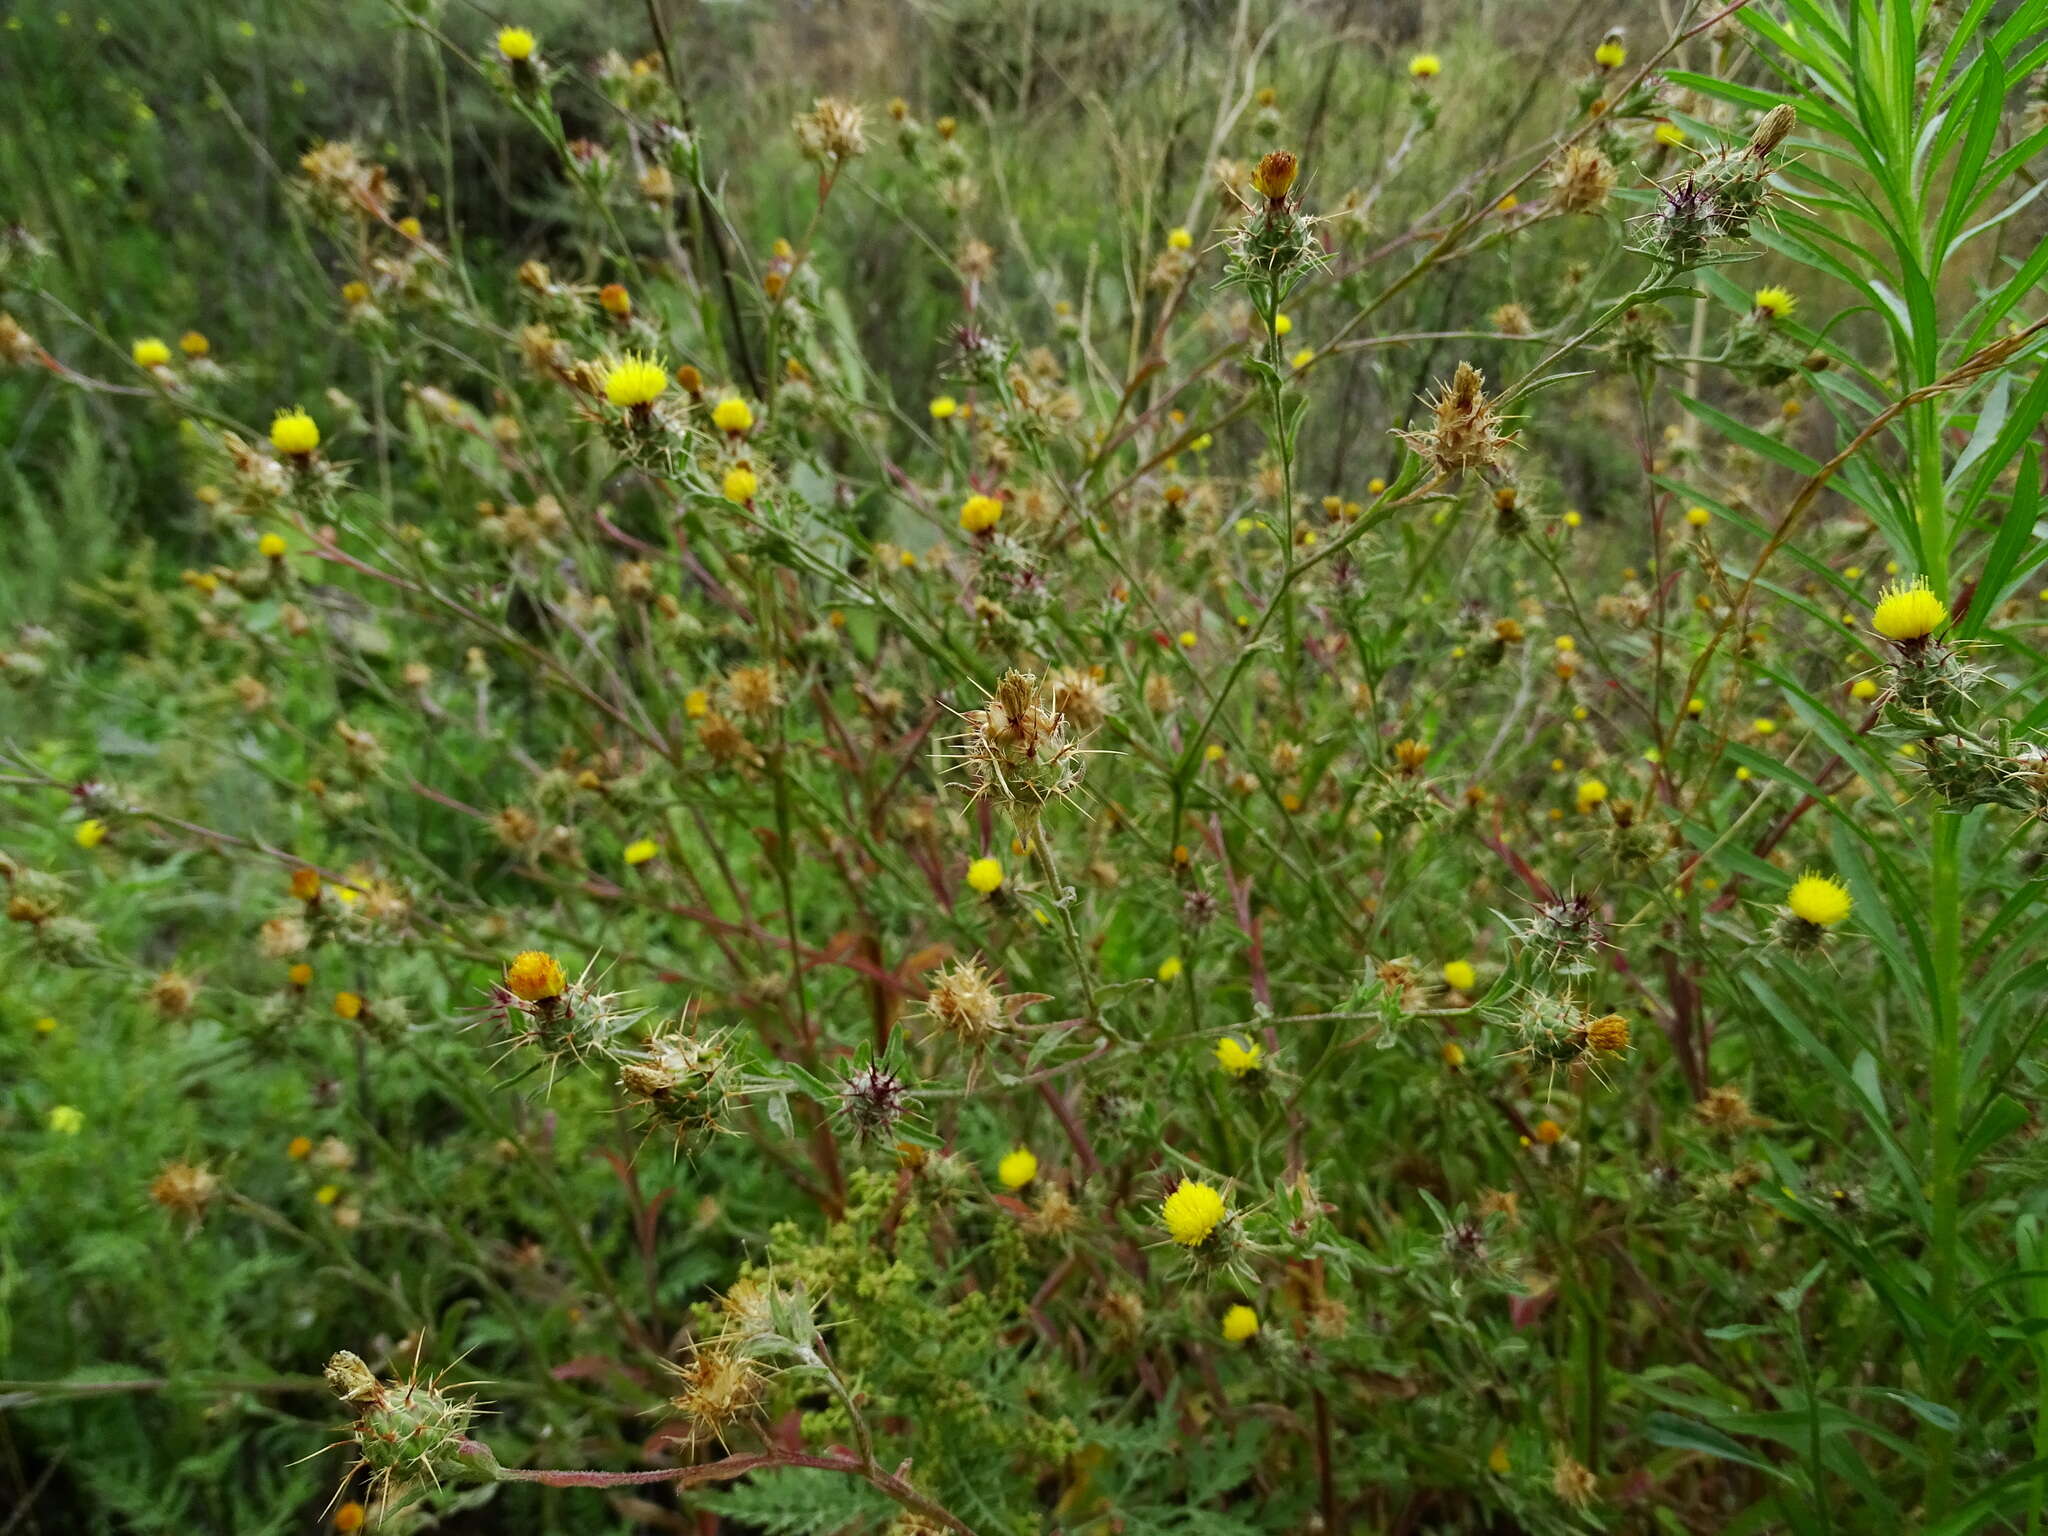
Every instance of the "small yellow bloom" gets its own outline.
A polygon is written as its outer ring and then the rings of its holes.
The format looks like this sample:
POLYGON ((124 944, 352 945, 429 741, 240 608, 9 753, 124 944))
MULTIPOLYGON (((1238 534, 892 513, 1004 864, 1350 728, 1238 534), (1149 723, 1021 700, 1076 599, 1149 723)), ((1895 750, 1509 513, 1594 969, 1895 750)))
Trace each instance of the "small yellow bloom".
POLYGON ((1756 734, 1763 736, 1773 735, 1777 729, 1777 724, 1774 720, 1767 717, 1759 717, 1752 721, 1752 727, 1756 734))
POLYGON ((171 358, 170 348, 160 338, 148 337, 136 340, 131 347, 131 358, 138 367, 155 368, 167 365, 171 358))
POLYGON ((1292 152, 1276 149, 1261 158, 1254 170, 1252 178, 1255 189, 1270 202, 1278 202, 1286 197, 1296 181, 1299 171, 1299 160, 1292 152))
POLYGON ((954 397, 947 395, 940 395, 931 400, 928 407, 931 418, 936 421, 942 421, 952 418, 958 411, 958 403, 954 397))
POLYGON ((993 527, 1002 515, 1002 503, 995 497, 979 494, 971 496, 963 503, 959 516, 959 522, 962 529, 970 533, 979 534, 993 527))
POLYGON ((629 290, 622 284, 614 282, 604 285, 599 292, 599 305, 607 313, 622 319, 630 316, 632 309, 632 300, 629 290))
POLYGON ((1852 686, 1850 691, 1853 698, 1861 702, 1867 702, 1876 696, 1879 691, 1877 683, 1871 678, 1859 678, 1852 686))
POLYGON ((1439 56, 1433 53, 1423 53, 1412 56, 1408 63, 1407 69, 1411 78, 1419 80, 1433 79, 1441 73, 1442 64, 1439 56))
POLYGON ((623 851, 624 861, 630 866, 637 866, 650 861, 656 857, 659 851, 659 844, 653 839, 643 838, 629 843, 623 851))
POLYGON ((1789 290, 1779 286, 1766 286, 1755 291, 1754 298, 1756 310, 1761 314, 1773 320, 1781 320, 1790 315, 1796 306, 1796 299, 1789 290))
POLYGON ((1168 231, 1166 242, 1170 249, 1185 250, 1192 248, 1193 243, 1192 233, 1185 227, 1177 226, 1168 231))
POLYGON ((342 1504, 336 1509, 331 1521, 334 1530, 344 1536, 351 1536, 362 1529, 366 1520, 366 1509, 360 1502, 351 1500, 342 1504))
POLYGON ((726 499, 734 503, 744 505, 752 501, 759 490, 759 477, 750 469, 744 466, 734 466, 726 471, 722 483, 722 490, 726 499))
POLYGON ((966 874, 967 882, 971 889, 982 895, 992 894, 1002 885, 1005 877, 1003 867, 999 860, 992 857, 982 857, 971 861, 966 874))
POLYGON ((49 1111, 47 1124, 52 1132, 65 1135, 77 1135, 83 1127, 85 1117, 78 1108, 68 1105, 56 1105, 49 1111))
POLYGON ((319 447, 321 436, 317 423, 300 407, 278 410, 273 420, 269 433, 270 441, 279 451, 298 458, 309 456, 319 447))
POLYGON ((1220 744, 1211 742, 1204 749, 1204 760, 1209 763, 1215 763, 1220 761, 1226 756, 1224 747, 1220 744))
POLYGON ((1662 122, 1653 130, 1653 139, 1659 144, 1671 147, 1682 146, 1686 141, 1686 135, 1683 129, 1669 122, 1662 122))
POLYGON ((1291 367, 1298 372, 1311 365, 1317 354, 1313 348, 1305 347, 1297 351, 1290 360, 1291 367))
POLYGON ((1582 514, 1576 510, 1566 510, 1562 517, 1562 521, 1566 527, 1575 529, 1581 526, 1583 521, 1582 514))
POLYGON ((999 1162, 997 1172, 999 1181, 1008 1189, 1019 1189, 1033 1180, 1038 1172, 1039 1163, 1034 1153, 1020 1145, 1004 1156, 999 1162))
POLYGON ((195 359, 207 356, 210 351, 210 341, 204 334, 196 330, 189 330, 180 337, 179 346, 186 357, 195 359))
POLYGON ((1461 1068, 1465 1063, 1466 1055, 1462 1047, 1456 1041, 1445 1041, 1440 1050, 1440 1056, 1445 1065, 1453 1070, 1461 1068))
POLYGON ((566 975, 560 963, 549 953, 538 951, 525 951, 516 956, 507 967, 504 984, 516 997, 529 1002, 552 998, 560 995, 566 987, 566 975))
POLYGON ((295 987, 302 989, 308 985, 314 976, 313 968, 309 963, 302 961, 292 964, 287 973, 287 979, 295 987))
POLYGON ((1507 1443, 1503 1441, 1495 1443, 1488 1456, 1488 1469, 1496 1475, 1504 1476, 1511 1471, 1512 1463, 1507 1443))
POLYGON ((258 550, 264 558, 272 560, 280 559, 286 554, 288 546, 284 536, 271 532, 260 536, 258 550))
POLYGON ((1698 528, 1705 526, 1711 521, 1711 513, 1704 507, 1695 505, 1688 508, 1685 515, 1687 523, 1698 528))
POLYGON ((1241 1041, 1233 1036, 1224 1036, 1217 1041, 1214 1052, 1219 1068, 1229 1076, 1241 1078, 1262 1067, 1263 1047, 1258 1041, 1241 1041))
POLYGON ((1608 787, 1602 781, 1595 779, 1587 779, 1579 785, 1576 792, 1576 803, 1581 814, 1587 814, 1608 798, 1609 792, 1608 787))
POLYGON ((1194 649, 1198 642, 1198 636, 1194 630, 1183 630, 1177 637, 1179 645, 1185 649, 1194 649))
POLYGON ((33 1026, 37 1033, 47 1035, 53 1033, 60 1027, 59 1022, 54 1016, 43 1016, 36 1019, 33 1026))
POLYGON ((286 1150, 288 1158, 294 1161, 303 1161, 311 1154, 314 1144, 310 1137, 298 1134, 289 1140, 286 1150))
POLYGON ((338 991, 333 999, 333 1011, 337 1016, 346 1020, 354 1020, 360 1017, 364 1009, 364 999, 359 995, 350 991, 338 991))
POLYGON ((1872 625, 1879 634, 1895 642, 1909 642, 1923 639, 1948 620, 1944 602, 1932 592, 1924 578, 1916 578, 1909 583, 1894 583, 1883 591, 1873 614, 1872 625))
POLYGON ((1597 46, 1594 52, 1595 63, 1603 70, 1611 70, 1620 68, 1626 60, 1626 47, 1618 40, 1610 38, 1597 46))
POLYGON ((74 832, 74 841, 80 848, 89 850, 97 847, 105 838, 107 831, 106 823, 98 818, 88 818, 77 825, 74 832))
POLYGON ((1174 1243, 1191 1248, 1203 1245, 1230 1213, 1222 1195, 1206 1182, 1182 1179, 1161 1205, 1161 1220, 1174 1243))
POLYGON ((1183 962, 1179 956, 1169 956, 1160 963, 1155 974, 1158 980, 1163 983, 1169 983, 1177 979, 1183 972, 1183 962))
POLYGON ((501 56, 508 61, 517 63, 531 60, 538 44, 535 34, 527 28, 516 26, 502 28, 496 35, 496 46, 501 56))
POLYGON ((729 396, 720 400, 714 407, 712 413, 713 424, 720 430, 732 436, 747 433, 753 427, 755 418, 746 401, 735 396, 729 396))
POLYGON ((1468 961, 1460 959, 1450 961, 1443 966, 1441 974, 1446 984, 1457 991, 1470 993, 1475 987, 1477 980, 1476 968, 1468 961))
POLYGON ((1283 312, 1275 315, 1273 324, 1274 334, 1279 337, 1284 337, 1291 333, 1293 326, 1291 318, 1283 312))
POLYGON ((1226 1342, 1240 1344, 1252 1338, 1259 1330, 1260 1325, 1258 1317, 1253 1308, 1244 1304, 1236 1304, 1227 1309, 1221 1323, 1221 1333, 1226 1342))
POLYGON ((665 391, 670 381, 666 369, 650 357, 634 354, 628 354, 606 368, 604 387, 607 400, 613 405, 624 409, 648 406, 665 391))
POLYGON ((330 1183, 321 1186, 315 1191, 314 1198, 317 1203, 323 1206, 330 1206, 338 1201, 342 1193, 340 1186, 330 1183))
POLYGON ((416 242, 421 241, 424 236, 423 223, 416 217, 409 216, 398 220, 396 226, 398 230, 406 239, 416 242))
POLYGON ((710 713, 710 698, 707 690, 695 689, 686 693, 684 700, 684 707, 687 718, 702 719, 710 713))
POLYGON ((1794 916, 1805 922, 1824 928, 1831 928, 1844 920, 1851 910, 1852 900, 1845 884, 1838 879, 1808 871, 1797 880, 1788 893, 1787 906, 1794 916))

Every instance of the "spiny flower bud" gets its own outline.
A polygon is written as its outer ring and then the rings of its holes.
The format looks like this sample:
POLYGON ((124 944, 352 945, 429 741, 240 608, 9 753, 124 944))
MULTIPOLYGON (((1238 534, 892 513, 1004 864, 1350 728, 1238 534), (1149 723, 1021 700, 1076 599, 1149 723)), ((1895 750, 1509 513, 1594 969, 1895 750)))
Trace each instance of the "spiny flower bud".
POLYGON ((721 1039, 701 1040, 686 1034, 677 1033, 650 1039, 643 1057, 621 1063, 620 1085, 674 1133, 679 1145, 689 1146, 723 1129, 722 1118, 739 1093, 734 1070, 721 1039))
POLYGON ((973 798, 991 797, 1006 803, 1020 823, 1033 825, 1046 805, 1073 792, 1081 776, 1080 750, 1064 715, 1056 708, 1054 689, 1031 674, 1012 670, 1004 675, 984 707, 961 716, 968 729, 956 740, 973 798))
POLYGON ((1757 125, 1752 134, 1747 151, 1752 157, 1761 157, 1776 149, 1796 126, 1797 116, 1795 107, 1788 103, 1779 103, 1757 125))
POLYGON ((331 1357, 325 1371, 326 1382, 335 1395, 358 1411, 353 1435, 361 1460, 387 1495, 396 1488, 418 1483, 439 1484, 467 1473, 462 1450, 475 1409, 473 1401, 455 1398, 417 1377, 402 1383, 380 1381, 359 1356, 342 1350, 331 1357))

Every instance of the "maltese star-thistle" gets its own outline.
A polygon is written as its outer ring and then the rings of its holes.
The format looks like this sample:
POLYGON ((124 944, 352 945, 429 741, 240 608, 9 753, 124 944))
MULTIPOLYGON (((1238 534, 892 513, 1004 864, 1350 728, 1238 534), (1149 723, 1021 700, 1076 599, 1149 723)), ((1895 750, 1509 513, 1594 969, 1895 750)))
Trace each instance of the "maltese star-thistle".
POLYGON ((1756 290, 1753 297, 1756 310, 1760 314, 1774 321, 1787 318, 1796 308, 1797 300, 1789 290, 1780 286, 1768 286, 1756 290))
POLYGON ((1800 921, 1823 929, 1833 928, 1847 918, 1852 906, 1852 899, 1845 885, 1838 879, 1807 871, 1796 881, 1788 893, 1786 905, 1791 914, 1800 921))
POLYGON ((746 402, 736 396, 729 396, 722 399, 714 406, 711 414, 713 423, 721 432, 734 436, 744 435, 754 426, 754 415, 746 402))
POLYGON ((1894 583, 1883 591, 1873 613, 1872 626, 1883 637, 1901 645, 1908 645, 1923 641, 1949 618, 1946 607, 1922 576, 1908 583, 1894 583))
POLYGON ((647 356, 629 353, 611 364, 605 371, 603 385, 606 398, 612 406, 634 409, 645 409, 665 391, 669 383, 669 375, 663 366, 647 356))
POLYGON ((1203 1246, 1230 1215, 1225 1199, 1213 1186, 1201 1181, 1182 1179, 1161 1205, 1161 1221, 1172 1241, 1185 1248, 1194 1249, 1203 1246))
POLYGON ((152 369, 167 365, 171 359, 170 349, 161 339, 153 337, 137 339, 131 346, 131 359, 139 368, 152 369))
POLYGON ((1514 436, 1502 432, 1502 416, 1485 391, 1485 376, 1469 363, 1460 362, 1450 383, 1439 385, 1434 397, 1425 401, 1435 419, 1432 427, 1415 431, 1400 431, 1395 434, 1430 463, 1438 475, 1453 477, 1475 470, 1484 472, 1501 468, 1505 451, 1514 445, 1514 436))
POLYGON ((277 411, 269 432, 270 441, 279 451, 297 459, 305 459, 318 449, 322 437, 317 424, 309 414, 298 406, 277 411))
POLYGON ((1243 1344, 1257 1334, 1260 1325, 1257 1314, 1252 1307, 1239 1303, 1228 1308, 1221 1322, 1220 1331, 1226 1343, 1243 1344))
POLYGON ((1024 1146, 1018 1146, 1005 1155, 998 1164, 997 1173, 998 1179, 1006 1189, 1017 1190, 1030 1183, 1037 1175, 1039 1163, 1034 1153, 1024 1146))
POLYGON ((1229 1076, 1243 1078, 1262 1069, 1263 1046, 1255 1041, 1246 1043, 1233 1036, 1225 1036, 1218 1040, 1214 1048, 1214 1054, 1220 1069, 1229 1076))
POLYGON ((507 966, 504 980, 506 988, 516 997, 527 1002, 536 1002, 561 996, 567 985, 566 975, 559 961, 549 953, 538 951, 526 951, 517 955, 507 966))
POLYGON ((537 48, 537 38, 530 29, 519 26, 508 26, 497 32, 495 41, 500 56, 510 63, 524 63, 531 60, 537 48))

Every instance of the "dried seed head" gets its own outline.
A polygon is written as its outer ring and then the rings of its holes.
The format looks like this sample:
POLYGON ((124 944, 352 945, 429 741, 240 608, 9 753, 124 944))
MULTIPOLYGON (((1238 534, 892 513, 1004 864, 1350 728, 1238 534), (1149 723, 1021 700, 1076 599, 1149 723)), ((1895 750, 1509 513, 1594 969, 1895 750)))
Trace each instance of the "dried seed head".
POLYGON ((835 97, 816 98, 812 111, 794 118, 792 125, 800 150, 805 157, 835 168, 865 153, 864 114, 859 107, 835 97))
POLYGON ((992 797, 1006 804, 1021 823, 1033 824, 1046 805, 1075 791, 1081 775, 1081 756, 1075 736, 1056 704, 1054 689, 1031 674, 1012 670, 1004 675, 984 707, 962 715, 967 730, 955 740, 973 798, 992 797))
POLYGON ((1604 207, 1615 185, 1616 173, 1612 162, 1599 149, 1586 145, 1572 145, 1555 167, 1552 177, 1554 199, 1560 211, 1570 214, 1595 213, 1604 207))
POLYGON ((932 980, 925 1007, 925 1016, 939 1029, 973 1050, 983 1048, 1010 1023, 1001 995, 977 962, 965 959, 938 972, 932 980))
POLYGON ((150 1199, 167 1211, 196 1225, 204 1216, 207 1208, 219 1193, 219 1178, 204 1167, 180 1160, 168 1164, 158 1173, 149 1186, 150 1199))
POLYGON ((1484 375, 1470 364, 1461 361, 1450 384, 1439 384, 1436 396, 1428 402, 1434 417, 1434 426, 1420 431, 1403 431, 1396 434, 1444 476, 1458 476, 1472 470, 1489 471, 1500 469, 1506 449, 1514 445, 1514 436, 1501 432, 1502 416, 1486 395, 1484 375))

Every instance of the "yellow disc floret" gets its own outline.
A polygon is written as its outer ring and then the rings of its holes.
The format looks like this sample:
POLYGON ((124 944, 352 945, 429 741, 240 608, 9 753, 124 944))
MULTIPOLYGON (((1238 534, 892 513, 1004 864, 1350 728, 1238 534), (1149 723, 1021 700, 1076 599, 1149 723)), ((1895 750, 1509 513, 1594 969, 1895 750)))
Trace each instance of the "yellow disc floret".
POLYGON ((722 483, 723 494, 727 500, 741 504, 749 503, 759 491, 759 481, 757 475, 750 469, 744 466, 736 466, 725 472, 722 483))
POLYGON ((1420 53, 1410 58, 1407 68, 1412 79, 1423 80, 1432 79, 1441 73, 1442 66, 1439 56, 1433 53, 1420 53))
POLYGON ((628 354, 609 366, 604 376, 604 389, 607 400, 616 407, 635 408, 649 405, 665 391, 669 383, 669 375, 662 365, 643 355, 628 354))
POLYGON ((967 882, 971 889, 980 894, 991 894, 1003 884, 1004 871, 1000 862, 991 856, 972 860, 967 871, 967 882))
POLYGON ((1794 916, 1805 922, 1824 928, 1831 928, 1844 920, 1851 910, 1852 900, 1846 887, 1840 880, 1812 872, 1804 873, 1794 884, 1787 896, 1787 906, 1794 916))
POLYGON ((1253 1308, 1244 1304, 1236 1304, 1227 1309, 1221 1324, 1221 1334, 1226 1341, 1235 1344, 1244 1342, 1254 1336, 1259 1330, 1259 1319, 1253 1308))
POLYGON ((1217 1062, 1222 1071, 1233 1077, 1242 1077, 1261 1068, 1263 1048, 1257 1041, 1245 1042, 1235 1037, 1225 1036, 1217 1041, 1214 1051, 1217 1062))
POLYGON ((1205 1243, 1228 1215, 1228 1208, 1221 1194, 1212 1186, 1204 1182, 1183 1179, 1161 1205, 1161 1220, 1174 1243, 1191 1248, 1205 1243))
POLYGON ((1910 583, 1894 583, 1883 591, 1873 614, 1872 627, 1882 636, 1896 642, 1907 642, 1923 639, 1948 620, 1946 605, 1931 589, 1924 578, 1916 578, 1910 583))
POLYGON ((1781 320, 1789 316, 1796 307, 1796 297, 1787 289, 1780 286, 1769 286, 1755 290, 1754 301, 1757 311, 1773 320, 1781 320))
POLYGON ((532 31, 524 27, 510 26, 500 30, 496 37, 496 44, 501 57, 512 62, 524 62, 531 59, 537 48, 537 39, 532 31))
POLYGON ((562 966, 551 954, 540 951, 526 951, 515 956, 506 969, 505 986, 517 997, 524 1001, 535 1002, 559 996, 566 988, 566 977, 562 966))
POLYGON ((169 363, 171 356, 170 350, 166 343, 155 337, 137 339, 131 346, 131 358, 137 366, 145 368, 161 367, 169 363))
POLYGON ((1594 52, 1595 63, 1605 71, 1620 68, 1626 60, 1626 47, 1618 40, 1610 38, 1597 46, 1594 52))
POLYGON ((270 429, 270 441, 281 452, 297 457, 304 457, 311 454, 319 447, 321 436, 317 423, 302 408, 292 407, 277 412, 270 429))
POLYGON ((712 419, 715 426, 724 432, 735 435, 742 434, 750 430, 754 423, 753 413, 745 401, 735 396, 722 399, 713 408, 712 419))
POLYGON ((1018 1189, 1031 1182, 1036 1175, 1039 1167, 1038 1159, 1028 1148, 1017 1146, 999 1161, 997 1172, 999 1181, 1008 1189, 1018 1189))
POLYGON ((970 533, 980 533, 992 528, 1001 516, 1002 504, 997 498, 978 494, 968 498, 961 508, 959 519, 961 528, 970 533))

